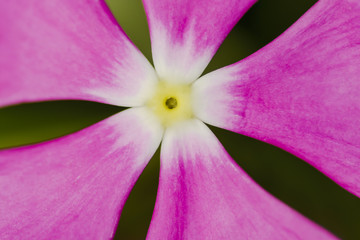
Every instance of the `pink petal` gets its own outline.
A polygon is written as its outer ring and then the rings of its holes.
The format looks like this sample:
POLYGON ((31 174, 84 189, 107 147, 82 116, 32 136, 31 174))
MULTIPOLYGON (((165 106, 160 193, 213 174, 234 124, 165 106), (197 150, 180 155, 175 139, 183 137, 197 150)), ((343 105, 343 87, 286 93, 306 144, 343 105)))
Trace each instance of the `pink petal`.
POLYGON ((1 4, 0 17, 0 106, 24 102, 60 99, 77 99, 90 100, 126 106, 135 106, 143 104, 149 89, 156 80, 154 70, 145 58, 135 47, 125 35, 111 14, 103 0, 55 0, 49 1, 27 0, 19 0, 17 1, 6 1, 1 4))
POLYGON ((192 120, 166 131, 162 144, 160 178, 158 193, 155 209, 148 235, 148 239, 336 239, 331 234, 274 198, 255 183, 243 170, 238 167, 226 152, 211 131, 200 120, 192 120))
POLYGON ((213 0, 153 0, 143 0, 149 23, 153 57, 156 70, 160 78, 170 81, 181 82, 191 82, 198 78, 205 68, 228 33, 241 17, 252 5, 257 0, 229 0, 225 1, 213 0))
POLYGON ((255 54, 242 61, 208 75, 194 84, 195 108, 196 115, 207 123, 259 139, 282 148, 303 159, 321 171, 343 187, 354 194, 360 197, 360 47, 360 2, 347 0, 327 1, 320 1, 286 32, 273 42, 255 54))
POLYGON ((152 122, 151 115, 142 109, 129 109, 86 129, 63 138, 42 144, 26 147, 2 151, 0 153, 0 239, 110 239, 117 224, 118 217, 124 203, 133 185, 160 143, 162 135, 162 129, 152 122))

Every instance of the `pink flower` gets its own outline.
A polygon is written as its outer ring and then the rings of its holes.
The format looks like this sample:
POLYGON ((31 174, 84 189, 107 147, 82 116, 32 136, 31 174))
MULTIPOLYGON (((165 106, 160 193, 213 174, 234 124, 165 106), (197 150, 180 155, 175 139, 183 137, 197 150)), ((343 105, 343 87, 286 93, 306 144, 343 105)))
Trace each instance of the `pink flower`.
POLYGON ((267 46, 244 60, 201 77, 202 72, 229 31, 255 0, 143 0, 149 22, 155 70, 147 61, 120 29, 103 1, 97 0, 55 0, 49 1, 20 0, 3 2, 0 11, 0 106, 35 101, 67 99, 79 99, 132 107, 77 133, 42 144, 0 151, 0 239, 108 239, 112 237, 121 209, 134 183, 161 142, 161 166, 159 190, 153 217, 148 234, 148 239, 335 239, 332 235, 267 193, 236 165, 204 122, 265 141, 280 147, 305 160, 356 196, 360 196, 360 76, 360 2, 356 0, 321 0, 287 31, 267 46))

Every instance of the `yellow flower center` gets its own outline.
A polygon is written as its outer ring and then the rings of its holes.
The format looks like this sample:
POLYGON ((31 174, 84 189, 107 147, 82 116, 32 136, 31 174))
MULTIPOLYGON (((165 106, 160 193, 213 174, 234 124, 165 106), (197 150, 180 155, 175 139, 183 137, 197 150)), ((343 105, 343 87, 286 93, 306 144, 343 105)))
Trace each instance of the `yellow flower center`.
POLYGON ((193 117, 191 105, 191 86, 189 85, 168 83, 160 80, 154 94, 146 104, 155 114, 159 118, 162 123, 164 127, 168 127, 173 124, 179 121, 185 120, 193 117))

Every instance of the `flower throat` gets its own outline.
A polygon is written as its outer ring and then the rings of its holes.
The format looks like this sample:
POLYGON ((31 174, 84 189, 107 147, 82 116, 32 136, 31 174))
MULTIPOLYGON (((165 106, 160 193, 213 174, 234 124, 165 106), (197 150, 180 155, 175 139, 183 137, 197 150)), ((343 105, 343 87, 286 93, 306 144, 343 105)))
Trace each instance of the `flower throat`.
POLYGON ((165 103, 166 107, 170 109, 173 109, 177 107, 177 102, 176 98, 171 97, 169 98, 165 101, 165 103))
POLYGON ((146 105, 152 110, 162 123, 164 127, 168 127, 176 122, 188 119, 193 117, 191 103, 191 89, 190 85, 186 84, 176 84, 160 81, 153 95, 149 100, 146 105))

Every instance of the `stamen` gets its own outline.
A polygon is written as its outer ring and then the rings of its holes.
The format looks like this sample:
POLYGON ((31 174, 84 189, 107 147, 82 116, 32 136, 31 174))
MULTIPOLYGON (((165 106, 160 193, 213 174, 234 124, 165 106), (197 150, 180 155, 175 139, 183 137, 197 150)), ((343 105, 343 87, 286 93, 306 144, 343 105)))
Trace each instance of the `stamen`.
POLYGON ((177 107, 177 100, 175 98, 171 97, 169 98, 165 101, 165 105, 168 107, 166 108, 173 109, 176 107, 177 107))

